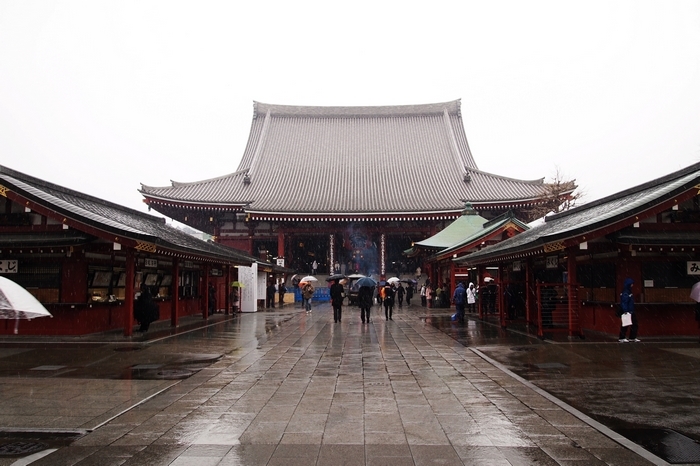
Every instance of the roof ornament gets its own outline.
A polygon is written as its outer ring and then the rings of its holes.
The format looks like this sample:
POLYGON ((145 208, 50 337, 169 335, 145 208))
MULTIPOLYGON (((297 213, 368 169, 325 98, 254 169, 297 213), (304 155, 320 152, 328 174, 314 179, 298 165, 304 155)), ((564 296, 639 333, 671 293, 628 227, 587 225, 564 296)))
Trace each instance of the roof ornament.
POLYGON ((463 177, 463 181, 466 183, 472 182, 471 181, 471 176, 469 172, 465 172, 463 177))
POLYGON ((462 211, 462 215, 478 215, 478 212, 473 208, 472 204, 468 201, 466 201, 464 207, 462 211))
POLYGON ((249 185, 251 182, 251 181, 250 177, 248 173, 246 173, 243 178, 243 181, 245 185, 249 185))

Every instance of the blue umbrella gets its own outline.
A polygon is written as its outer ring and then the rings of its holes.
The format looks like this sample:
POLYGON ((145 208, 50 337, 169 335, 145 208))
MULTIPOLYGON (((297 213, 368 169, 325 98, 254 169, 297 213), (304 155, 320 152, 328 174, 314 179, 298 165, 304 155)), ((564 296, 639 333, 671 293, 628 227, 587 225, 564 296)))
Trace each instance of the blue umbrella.
POLYGON ((353 286, 358 288, 364 286, 371 287, 375 287, 377 283, 376 281, 369 277, 365 277, 358 279, 353 286))

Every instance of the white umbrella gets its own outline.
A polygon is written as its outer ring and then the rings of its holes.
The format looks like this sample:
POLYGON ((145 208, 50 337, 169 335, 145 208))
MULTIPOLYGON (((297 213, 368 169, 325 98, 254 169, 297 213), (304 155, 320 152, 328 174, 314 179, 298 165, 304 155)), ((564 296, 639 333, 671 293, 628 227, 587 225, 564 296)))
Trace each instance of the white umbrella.
POLYGON ((16 319, 15 330, 17 334, 19 319, 26 319, 30 320, 34 318, 41 317, 52 316, 49 312, 37 299, 21 286, 10 280, 0 276, 0 319, 16 319))
POLYGON ((356 279, 364 278, 365 276, 366 275, 358 274, 351 274, 350 276, 349 274, 347 278, 355 280, 356 279))
POLYGON ((400 282, 400 279, 397 277, 392 277, 386 280, 389 284, 390 283, 400 282))
POLYGON ((700 282, 697 282, 692 286, 690 294, 690 298, 691 298, 697 302, 700 302, 700 282))
POLYGON ((318 281, 318 279, 316 277, 312 276, 304 276, 300 281, 300 283, 303 282, 318 281))

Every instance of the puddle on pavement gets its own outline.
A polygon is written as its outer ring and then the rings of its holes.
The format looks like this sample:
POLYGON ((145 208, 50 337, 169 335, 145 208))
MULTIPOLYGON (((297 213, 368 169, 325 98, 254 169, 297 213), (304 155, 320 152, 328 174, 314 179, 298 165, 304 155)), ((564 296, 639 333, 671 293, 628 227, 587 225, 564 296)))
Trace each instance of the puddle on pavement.
POLYGON ((81 432, 68 432, 64 433, 54 432, 0 432, 0 457, 17 457, 29 455, 50 448, 58 448, 67 446, 85 434, 81 432))
POLYGON ((614 431, 671 464, 700 464, 700 439, 694 437, 690 434, 686 434, 669 428, 655 427, 627 422, 617 419, 600 416, 598 420, 614 431))

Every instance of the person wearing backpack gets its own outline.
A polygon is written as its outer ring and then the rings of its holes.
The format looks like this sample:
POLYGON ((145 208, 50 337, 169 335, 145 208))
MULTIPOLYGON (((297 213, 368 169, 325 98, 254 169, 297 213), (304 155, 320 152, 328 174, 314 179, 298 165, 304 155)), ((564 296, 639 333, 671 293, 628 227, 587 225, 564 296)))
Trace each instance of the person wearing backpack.
POLYGON ((452 320, 455 321, 464 322, 464 318, 466 295, 466 291, 464 285, 461 281, 456 288, 453 295, 452 300, 455 305, 456 313, 452 316, 452 320))

